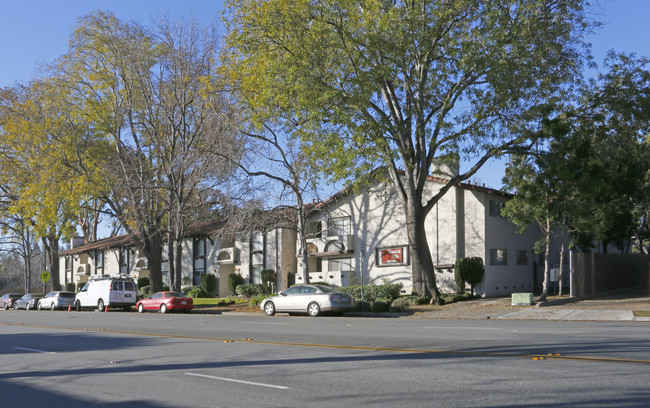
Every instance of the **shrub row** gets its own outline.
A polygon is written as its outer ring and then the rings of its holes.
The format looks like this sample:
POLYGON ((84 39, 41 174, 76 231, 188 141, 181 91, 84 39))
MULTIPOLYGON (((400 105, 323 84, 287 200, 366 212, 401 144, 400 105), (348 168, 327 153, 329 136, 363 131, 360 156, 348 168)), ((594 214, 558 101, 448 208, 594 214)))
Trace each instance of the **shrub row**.
MULTIPOLYGON (((373 284, 363 285, 363 298, 364 302, 372 303, 376 301, 386 302, 387 300, 389 305, 400 296, 401 291, 404 286, 400 283, 395 283, 393 284, 387 283, 379 285, 373 284)), ((351 295, 355 301, 361 301, 362 285, 352 285, 340 288, 341 292, 351 295)))
POLYGON ((236 287, 235 292, 238 296, 241 296, 250 298, 254 298, 262 295, 269 294, 266 286, 262 284, 241 284, 236 287))

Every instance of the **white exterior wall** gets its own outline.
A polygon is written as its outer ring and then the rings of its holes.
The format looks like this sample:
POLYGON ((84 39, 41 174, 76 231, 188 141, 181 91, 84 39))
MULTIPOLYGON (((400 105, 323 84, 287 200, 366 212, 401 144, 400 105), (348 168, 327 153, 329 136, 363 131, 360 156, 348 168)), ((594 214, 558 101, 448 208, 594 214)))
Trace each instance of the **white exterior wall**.
MULTIPOLYGON (((488 297, 533 290, 533 263, 539 256, 533 253, 534 242, 540 237, 539 229, 531 226, 522 234, 517 233, 516 226, 505 218, 489 216, 490 200, 507 201, 507 197, 492 193, 488 190, 468 187, 455 187, 445 194, 428 215, 426 221, 427 239, 436 271, 437 285, 442 292, 455 292, 453 265, 458 258, 477 256, 483 259, 486 269, 484 281, 475 288, 477 294, 488 297), (490 265, 490 249, 505 249, 507 253, 507 265, 490 265), (517 265, 517 254, 518 250, 527 251, 528 261, 526 265, 517 265)), ((360 283, 362 275, 364 283, 402 282, 405 293, 412 293, 412 272, 410 258, 405 265, 380 266, 378 253, 381 249, 408 245, 404 211, 395 193, 388 193, 390 186, 377 184, 361 190, 359 194, 345 194, 328 204, 324 210, 311 215, 309 222, 321 221, 324 232, 329 218, 350 216, 352 241, 354 245, 354 253, 337 255, 337 257, 352 257, 355 283, 360 283), (366 257, 361 257, 361 244, 365 240, 366 257)), ((322 254, 322 269, 320 273, 310 272, 310 281, 324 281, 338 285, 351 284, 328 270, 327 260, 336 257, 329 254, 322 254)), ((325 235, 321 238, 312 238, 307 241, 316 245, 318 254, 325 252, 325 246, 330 240, 337 239, 346 244, 346 237, 331 237, 325 235)), ((431 181, 428 196, 433 195, 440 185, 431 181)))

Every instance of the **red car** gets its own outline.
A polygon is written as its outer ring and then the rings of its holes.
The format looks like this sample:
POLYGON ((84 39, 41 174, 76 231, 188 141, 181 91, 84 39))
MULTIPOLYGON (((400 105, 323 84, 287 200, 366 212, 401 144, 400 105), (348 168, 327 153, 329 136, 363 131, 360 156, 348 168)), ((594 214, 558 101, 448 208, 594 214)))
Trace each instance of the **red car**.
POLYGON ((161 313, 166 313, 169 311, 177 311, 190 312, 193 308, 193 299, 177 292, 157 292, 147 299, 139 300, 136 304, 137 311, 141 313, 147 310, 156 311, 160 310, 161 313))
POLYGON ((21 294, 13 293, 3 295, 0 299, 0 307, 2 307, 6 310, 7 310, 14 307, 13 306, 14 302, 22 297, 22 295, 21 294))

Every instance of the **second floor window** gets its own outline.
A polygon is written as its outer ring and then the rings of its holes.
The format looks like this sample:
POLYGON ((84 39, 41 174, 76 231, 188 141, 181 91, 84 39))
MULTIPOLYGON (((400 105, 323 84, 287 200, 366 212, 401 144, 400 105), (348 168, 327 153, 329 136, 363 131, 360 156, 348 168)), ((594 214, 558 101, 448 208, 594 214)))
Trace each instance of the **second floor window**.
POLYGON ((103 258, 103 251, 101 250, 97 250, 95 254, 95 273, 101 275, 103 272, 104 261, 103 258))
POLYGON ((507 250, 505 249, 490 249, 490 265, 507 265, 507 250))
POLYGON ((350 217, 344 217, 340 218, 334 218, 329 220, 328 225, 328 236, 341 236, 350 235, 351 228, 350 221, 350 217))
POLYGON ((493 217, 503 218, 502 214, 502 210, 505 206, 505 202, 501 201, 494 200, 490 200, 489 203, 489 214, 492 218, 493 217))
POLYGON ((321 238, 322 236, 322 228, 320 220, 315 222, 309 222, 307 223, 307 227, 306 234, 307 238, 321 238))

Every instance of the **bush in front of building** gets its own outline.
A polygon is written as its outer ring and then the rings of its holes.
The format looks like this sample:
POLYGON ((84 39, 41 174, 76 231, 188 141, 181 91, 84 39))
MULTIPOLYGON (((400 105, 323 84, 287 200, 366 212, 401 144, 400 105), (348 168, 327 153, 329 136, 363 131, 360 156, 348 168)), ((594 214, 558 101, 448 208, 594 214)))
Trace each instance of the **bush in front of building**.
POLYGON ((149 277, 141 277, 137 279, 137 285, 138 289, 140 289, 145 286, 149 286, 151 285, 149 277))
POLYGON ((231 293, 236 293, 236 288, 240 285, 244 284, 244 278, 238 273, 230 273, 227 278, 227 282, 228 288, 231 293))
POLYGON ((274 270, 272 269, 262 269, 260 273, 262 282, 269 290, 274 290, 270 288, 272 285, 275 286, 277 282, 277 276, 274 270))
POLYGON ((372 312, 379 313, 381 313, 388 312, 393 301, 393 299, 387 298, 382 298, 378 299, 374 300, 376 301, 371 302, 371 308, 372 312))
POLYGON ((150 296, 151 292, 151 288, 150 285, 145 285, 141 287, 139 287, 140 292, 144 298, 150 296))
POLYGON ((464 281, 471 285, 471 293, 474 294, 474 287, 482 281, 485 270, 483 259, 479 257, 468 257, 466 258, 461 258, 457 259, 454 268, 455 279, 458 285, 459 280, 462 281, 463 292, 458 293, 464 293, 464 281))
POLYGON ((76 290, 76 284, 72 282, 67 282, 65 285, 65 291, 71 292, 75 292, 76 290))
MULTIPOLYGON (((363 285, 363 298, 364 302, 373 302, 377 300, 390 300, 389 305, 400 296, 403 285, 400 283, 384 283, 380 285, 373 284, 363 285)), ((340 288, 341 292, 351 295, 355 301, 361 301, 362 285, 353 285, 340 288)))
POLYGON ((259 306, 263 300, 274 295, 270 294, 264 294, 266 295, 261 295, 250 299, 249 304, 251 306, 259 306))
POLYGON ((414 295, 409 295, 407 296, 401 296, 393 301, 390 307, 390 311, 399 312, 404 312, 408 311, 411 306, 429 304, 431 298, 426 296, 414 295))
POLYGON ((267 294, 268 292, 266 288, 263 284, 243 284, 236 287, 235 292, 238 296, 252 298, 267 294))
POLYGON ((216 289, 217 283, 217 279, 215 275, 211 273, 206 273, 201 276, 200 286, 204 293, 210 296, 206 297, 213 297, 216 289))

